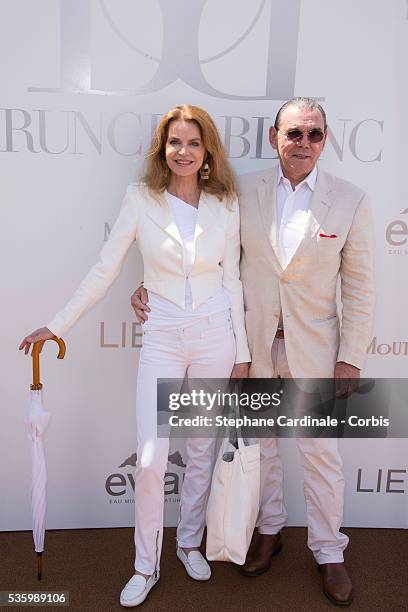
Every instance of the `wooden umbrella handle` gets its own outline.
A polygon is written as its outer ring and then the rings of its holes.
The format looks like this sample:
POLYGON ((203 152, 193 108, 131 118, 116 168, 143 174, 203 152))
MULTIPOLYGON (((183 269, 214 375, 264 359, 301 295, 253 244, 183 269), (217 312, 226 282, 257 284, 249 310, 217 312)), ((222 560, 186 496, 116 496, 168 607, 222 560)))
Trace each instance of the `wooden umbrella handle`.
MULTIPOLYGON (((33 367, 33 382, 31 386, 30 385, 31 390, 38 390, 42 389, 42 385, 40 381, 39 355, 43 347, 45 340, 40 340, 34 343, 32 351, 33 367)), ((63 339, 56 336, 54 336, 51 339, 57 343, 59 347, 59 351, 57 357, 59 359, 63 359, 65 355, 66 351, 66 347, 65 343, 63 339)))

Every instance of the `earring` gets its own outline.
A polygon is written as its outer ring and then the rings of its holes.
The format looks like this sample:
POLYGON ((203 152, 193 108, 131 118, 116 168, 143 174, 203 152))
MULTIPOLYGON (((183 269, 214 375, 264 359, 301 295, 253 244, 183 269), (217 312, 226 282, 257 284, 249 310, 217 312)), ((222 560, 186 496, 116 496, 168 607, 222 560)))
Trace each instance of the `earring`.
POLYGON ((210 172, 210 168, 208 163, 207 162, 201 167, 200 172, 200 178, 203 180, 208 180, 209 178, 210 172))

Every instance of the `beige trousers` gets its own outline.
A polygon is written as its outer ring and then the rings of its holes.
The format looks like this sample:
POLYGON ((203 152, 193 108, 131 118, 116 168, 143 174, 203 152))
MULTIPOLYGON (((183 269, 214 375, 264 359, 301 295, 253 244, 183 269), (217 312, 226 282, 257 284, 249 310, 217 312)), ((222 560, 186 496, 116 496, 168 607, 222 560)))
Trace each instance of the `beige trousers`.
MULTIPOLYGON (((338 440, 334 438, 295 438, 301 457, 304 474, 304 492, 307 510, 308 544, 318 564, 339 562, 343 562, 343 552, 348 543, 348 537, 339 531, 342 521, 345 480, 342 471, 342 462, 338 449, 338 440)), ((261 502, 257 523, 259 534, 276 534, 286 525, 287 515, 283 499, 283 469, 276 438, 260 439, 261 449, 261 502)), ((272 348, 272 361, 274 365, 274 377, 291 378, 285 350, 284 340, 275 339, 272 348)))

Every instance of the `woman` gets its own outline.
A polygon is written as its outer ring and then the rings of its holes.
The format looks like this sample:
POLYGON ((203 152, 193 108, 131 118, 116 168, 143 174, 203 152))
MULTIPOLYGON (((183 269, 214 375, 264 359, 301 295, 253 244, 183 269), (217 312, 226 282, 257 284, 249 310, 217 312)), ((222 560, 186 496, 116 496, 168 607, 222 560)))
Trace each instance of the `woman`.
MULTIPOLYGON (((137 241, 144 262, 144 283, 149 292, 151 313, 144 329, 138 374, 136 406, 137 440, 137 461, 135 477, 135 540, 136 550, 135 573, 121 592, 120 603, 128 608, 141 603, 159 578, 159 563, 162 541, 164 497, 163 480, 167 463, 169 440, 157 437, 157 378, 184 378, 186 371, 189 378, 223 378, 246 375, 250 358, 245 332, 242 290, 239 274, 239 215, 233 175, 217 130, 210 116, 198 107, 184 105, 170 110, 159 122, 147 159, 147 168, 143 181, 129 186, 117 220, 101 253, 99 261, 91 270, 67 305, 49 324, 26 337, 19 346, 27 353, 32 342, 62 335, 93 305, 102 297, 119 273, 125 255, 133 240, 137 241)), ((208 580, 211 574, 210 567, 199 551, 205 523, 205 508, 210 485, 214 439, 191 438, 187 442, 187 464, 180 505, 180 520, 177 531, 177 555, 193 579, 208 580)))

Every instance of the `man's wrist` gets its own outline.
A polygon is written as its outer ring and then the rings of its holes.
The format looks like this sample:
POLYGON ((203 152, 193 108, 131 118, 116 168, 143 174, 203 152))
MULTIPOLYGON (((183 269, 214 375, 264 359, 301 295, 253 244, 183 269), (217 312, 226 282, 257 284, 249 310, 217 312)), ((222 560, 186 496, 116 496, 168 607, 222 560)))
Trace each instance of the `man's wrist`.
POLYGON ((361 371, 361 368, 358 367, 353 364, 350 363, 342 360, 338 360, 337 362, 336 360, 336 365, 339 364, 343 364, 354 368, 358 370, 359 371, 361 371))

